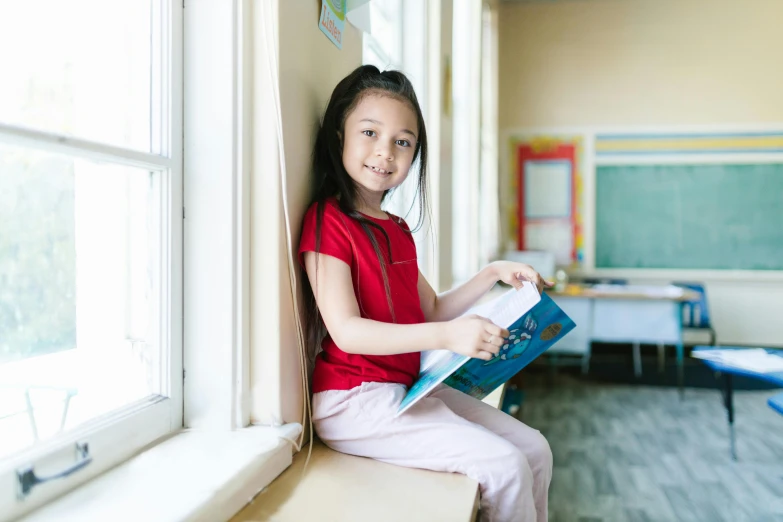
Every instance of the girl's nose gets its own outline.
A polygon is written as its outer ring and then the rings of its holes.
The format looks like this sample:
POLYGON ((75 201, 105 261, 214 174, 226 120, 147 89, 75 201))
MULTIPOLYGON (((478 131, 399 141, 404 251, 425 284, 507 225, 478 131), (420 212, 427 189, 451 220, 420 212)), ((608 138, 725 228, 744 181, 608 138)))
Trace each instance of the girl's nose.
POLYGON ((390 161, 393 160, 392 148, 386 144, 379 144, 376 150, 376 155, 390 161))

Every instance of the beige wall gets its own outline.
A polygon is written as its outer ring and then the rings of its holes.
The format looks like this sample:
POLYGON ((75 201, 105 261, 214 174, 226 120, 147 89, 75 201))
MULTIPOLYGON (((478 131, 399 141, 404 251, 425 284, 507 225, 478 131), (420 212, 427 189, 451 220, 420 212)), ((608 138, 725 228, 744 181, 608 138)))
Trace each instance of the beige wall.
MULTIPOLYGON (((266 424, 274 422, 300 422, 302 418, 302 402, 300 370, 294 311, 288 280, 288 249, 286 244, 277 173, 271 176, 259 160, 261 172, 254 172, 251 269, 253 300, 251 315, 251 377, 253 402, 251 412, 252 421, 266 424)), ((279 59, 280 89, 286 169, 288 182, 287 193, 294 251, 298 245, 301 221, 309 199, 311 186, 310 163, 315 132, 333 89, 340 80, 361 63, 362 34, 351 25, 346 23, 341 51, 318 29, 321 0, 278 0, 279 20, 279 59)), ((276 155, 276 150, 266 150, 266 140, 257 138, 256 155, 276 155)), ((270 93, 256 92, 256 105, 267 107, 264 101, 270 93)), ((263 79, 266 72, 263 63, 255 63, 255 76, 263 79)), ((256 112, 256 119, 272 118, 273 114, 256 112)))
POLYGON ((566 125, 636 125, 783 122, 783 2, 775 0, 608 0, 565 1, 523 4, 501 3, 500 28, 500 128, 566 125))
MULTIPOLYGON (((499 125, 502 130, 549 127, 651 126, 759 124, 783 123, 783 0, 564 0, 544 3, 501 3, 499 58, 499 125)), ((783 273, 769 274, 765 283, 741 274, 721 277, 697 271, 686 276, 706 282, 713 319, 720 343, 783 345, 783 273)), ((660 282, 639 274, 638 282, 660 282)))

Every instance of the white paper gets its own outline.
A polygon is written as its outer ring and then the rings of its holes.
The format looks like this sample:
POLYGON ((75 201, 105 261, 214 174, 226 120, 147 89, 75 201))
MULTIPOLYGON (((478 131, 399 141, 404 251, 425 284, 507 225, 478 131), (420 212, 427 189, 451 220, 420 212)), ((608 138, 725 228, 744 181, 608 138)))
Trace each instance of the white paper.
POLYGON ((614 294, 621 295, 625 294, 638 295, 643 295, 651 297, 670 298, 677 298, 684 295, 684 289, 673 285, 627 285, 605 284, 597 284, 590 287, 595 291, 608 294, 614 294))
POLYGON ((564 161, 527 161, 524 165, 525 218, 568 218, 571 214, 571 168, 569 163, 564 161))
POLYGON ((768 373, 783 372, 783 357, 770 354, 763 349, 744 349, 740 350, 697 350, 692 352, 692 357, 709 360, 725 365, 760 373, 768 373))
POLYGON ((524 228, 524 234, 525 250, 537 250, 546 251, 552 253, 558 265, 570 265, 572 260, 573 242, 573 238, 572 227, 570 222, 563 221, 554 223, 527 223, 524 228))

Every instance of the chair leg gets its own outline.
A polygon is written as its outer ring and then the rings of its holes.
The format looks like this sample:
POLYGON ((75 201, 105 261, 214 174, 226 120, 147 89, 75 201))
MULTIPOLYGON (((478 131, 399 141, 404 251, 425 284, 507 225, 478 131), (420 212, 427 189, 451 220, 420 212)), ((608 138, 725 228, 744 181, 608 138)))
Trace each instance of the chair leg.
POLYGON ((587 375, 589 371, 590 357, 590 353, 589 351, 583 355, 582 360, 582 373, 583 375, 587 375))
POLYGON ((676 355, 678 375, 678 384, 680 399, 684 401, 684 346, 680 343, 675 346, 676 350, 676 355))
POLYGON ((640 343, 636 342, 633 345, 633 355, 634 373, 637 378, 641 377, 642 373, 642 368, 640 348, 640 343))

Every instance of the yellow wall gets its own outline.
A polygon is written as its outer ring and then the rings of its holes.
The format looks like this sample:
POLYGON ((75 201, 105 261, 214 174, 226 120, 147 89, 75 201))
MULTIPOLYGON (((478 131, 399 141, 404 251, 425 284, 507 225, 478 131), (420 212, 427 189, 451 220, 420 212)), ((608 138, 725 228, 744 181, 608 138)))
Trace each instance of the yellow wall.
POLYGON ((650 125, 779 122, 783 117, 783 0, 606 0, 564 1, 542 3, 502 3, 500 11, 499 80, 499 128, 574 125, 650 125))
MULTIPOLYGON (((277 167, 275 160, 270 164, 264 160, 277 155, 275 146, 269 146, 275 139, 273 129, 262 123, 275 117, 268 103, 269 92, 257 91, 255 98, 257 127, 270 134, 267 138, 256 135, 254 153, 258 156, 253 177, 251 272, 252 297, 251 312, 251 349, 252 421, 265 424, 280 422, 300 422, 302 418, 302 402, 300 370, 294 312, 288 279, 288 256, 280 198, 279 174, 273 170, 277 167)), ((293 251, 297 249, 302 218, 309 200, 311 184, 310 162, 316 130, 332 90, 341 79, 362 63, 362 33, 346 22, 341 51, 318 29, 321 0, 278 0, 280 96, 288 187, 287 194, 293 239, 293 251)), ((253 66, 258 85, 263 83, 267 75, 266 64, 259 59, 253 66)), ((257 30, 256 37, 260 38, 263 34, 257 30)))

